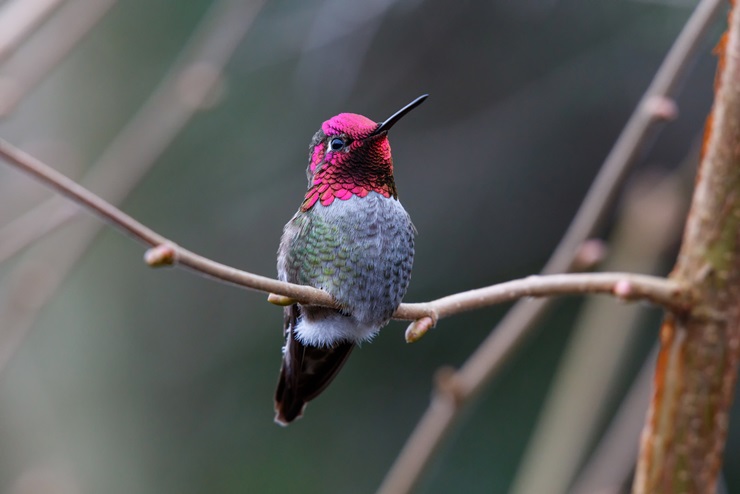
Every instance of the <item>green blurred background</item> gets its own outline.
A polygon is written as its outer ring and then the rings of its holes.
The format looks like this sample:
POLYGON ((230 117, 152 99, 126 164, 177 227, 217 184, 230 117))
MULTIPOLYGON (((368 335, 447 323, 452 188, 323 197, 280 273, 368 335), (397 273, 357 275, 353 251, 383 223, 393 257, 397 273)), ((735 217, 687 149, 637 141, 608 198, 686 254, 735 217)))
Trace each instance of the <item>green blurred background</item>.
MULTIPOLYGON (((323 120, 346 110, 381 120, 422 92, 431 98, 394 129, 391 136, 400 198, 419 229, 416 261, 407 301, 419 301, 538 272, 562 235, 600 165, 696 2, 687 1, 539 0, 498 1, 385 0, 365 2, 268 0, 225 68, 223 83, 211 107, 196 114, 121 206, 126 212, 187 248, 230 265, 272 277, 281 229, 303 199, 308 142, 323 120)), ((434 371, 444 365, 459 366, 498 322, 505 306, 446 319, 417 345, 403 343, 404 322, 392 322, 372 344, 363 345, 325 394, 310 404, 304 418, 286 429, 273 424, 272 395, 280 364, 282 313, 260 294, 237 289, 176 269, 152 270, 142 263, 142 246, 106 227, 47 307, 0 378, 0 491, 19 493, 41 475, 52 493, 326 493, 373 492, 429 402, 434 371)), ((131 0, 117 3, 72 52, 1 124, 1 135, 71 175, 80 177, 142 104, 176 60, 186 41, 215 1, 131 0)), ((509 489, 579 308, 578 299, 558 302, 539 330, 463 418, 422 484, 420 493, 503 493, 509 489)), ((700 132, 711 102, 715 60, 710 53, 723 27, 718 23, 706 41, 679 98, 680 118, 666 127, 637 168, 666 172, 680 165, 700 132)), ((46 196, 44 189, 8 167, 0 166, 0 227, 46 196)), ((612 402, 616 404, 656 337, 659 314, 651 311, 625 360, 612 402)), ((34 254, 0 263, 0 296, 12 296, 11 273, 34 254)), ((726 465, 740 462, 740 438, 733 423, 726 465)), ((66 229, 42 240, 50 251, 64 249, 66 229)), ((740 471, 727 467, 728 485, 740 490, 740 471)), ((661 268, 669 270, 674 252, 669 249, 661 268)))

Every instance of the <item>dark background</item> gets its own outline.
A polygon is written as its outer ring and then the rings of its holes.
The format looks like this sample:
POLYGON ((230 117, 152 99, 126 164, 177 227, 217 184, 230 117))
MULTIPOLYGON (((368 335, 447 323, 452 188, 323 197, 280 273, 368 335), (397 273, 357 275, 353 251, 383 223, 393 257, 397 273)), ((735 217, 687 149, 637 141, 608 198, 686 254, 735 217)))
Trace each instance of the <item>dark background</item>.
MULTIPOLYGON (((431 96, 391 133, 399 196, 419 230, 413 278, 405 301, 421 301, 538 272, 559 240, 603 160, 695 4, 688 1, 495 1, 387 0, 357 3, 268 1, 225 70, 226 86, 215 106, 196 115, 122 206, 126 212, 192 251, 252 272, 274 277, 276 251, 282 228, 304 197, 308 141, 324 120, 346 110, 381 120, 423 92, 431 96)), ((229 287, 181 270, 152 270, 143 264, 141 246, 107 227, 61 288, 0 380, 0 491, 16 493, 23 474, 45 471, 71 492, 145 493, 372 492, 378 485, 428 403, 436 368, 460 365, 495 325, 506 307, 497 307, 447 319, 415 346, 403 343, 404 322, 392 322, 373 343, 362 346, 326 393, 310 405, 304 418, 285 430, 273 424, 272 395, 280 363, 282 313, 260 294, 229 287)), ((2 127, 2 136, 20 145, 52 142, 65 152, 45 154, 47 162, 77 176, 91 164, 156 86, 209 6, 208 1, 130 0, 118 4, 2 127)), ((532 339, 464 417, 427 476, 421 492, 506 493, 525 448, 580 303, 574 297, 558 303, 532 339)), ((637 168, 672 169, 683 160, 701 130, 711 102, 715 60, 710 53, 723 26, 716 25, 679 96, 680 118, 666 127, 637 168)), ((657 313, 653 313, 626 364, 623 389, 657 335, 657 313)), ((0 182, 28 189, 29 197, 39 197, 42 189, 14 171, 0 165, 0 182)), ((737 463, 739 441, 729 438, 727 465, 737 463)), ((0 276, 8 275, 21 258, 0 265, 0 276)), ((727 469, 729 485, 740 485, 739 472, 727 469)))

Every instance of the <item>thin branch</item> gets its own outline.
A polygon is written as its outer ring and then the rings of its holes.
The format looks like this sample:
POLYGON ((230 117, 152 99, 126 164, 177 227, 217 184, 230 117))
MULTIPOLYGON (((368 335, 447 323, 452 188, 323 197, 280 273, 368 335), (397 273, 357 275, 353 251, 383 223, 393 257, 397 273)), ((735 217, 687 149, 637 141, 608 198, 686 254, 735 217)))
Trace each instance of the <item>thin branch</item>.
POLYGON ((618 191, 614 185, 622 182, 635 160, 643 150, 646 144, 652 137, 658 123, 673 119, 675 112, 672 97, 692 61, 701 41, 719 12, 726 3, 722 0, 703 0, 696 8, 671 48, 652 81, 605 160, 568 230, 543 270, 544 274, 568 270, 577 249, 584 240, 591 235, 606 213, 608 205, 612 203, 618 191))
MULTIPOLYGON (((261 6, 261 2, 246 2, 242 0, 225 0, 215 5, 183 49, 177 61, 138 111, 110 144, 80 182, 88 188, 99 191, 115 204, 123 200, 196 113, 205 107, 222 81, 222 69, 246 33, 261 6)), ((22 251, 38 239, 52 232, 78 215, 81 210, 76 204, 54 196, 0 230, 0 263, 22 251)))
POLYGON ((116 0, 73 0, 59 10, 55 17, 44 30, 35 37, 33 49, 24 50, 24 53, 15 53, 4 66, 2 76, 3 84, 0 88, 0 117, 7 117, 31 90, 47 78, 48 74, 63 60, 92 29, 114 4, 116 0))
MULTIPOLYGON (((109 145, 98 160, 85 175, 83 182, 89 187, 103 192, 112 202, 121 202, 142 178, 180 131, 199 109, 206 107, 219 83, 221 71, 247 32, 261 9, 262 3, 251 0, 220 0, 211 7, 186 44, 174 65, 140 109, 109 145)), ((47 254, 34 257, 17 268, 13 274, 21 286, 34 286, 22 296, 26 302, 19 304, 9 300, 0 310, 0 327, 4 328, 0 348, 0 374, 18 349, 41 309, 49 301, 96 236, 101 226, 95 220, 72 225, 74 236, 62 250, 56 249, 47 254), (39 264, 46 267, 44 276, 37 276, 39 264)), ((38 206, 24 216, 26 220, 20 219, 4 228, 0 234, 0 244, 15 232, 22 232, 23 238, 14 238, 10 245, 0 249, 0 258, 13 254, 35 239, 54 229, 78 214, 81 209, 75 204, 57 196, 38 206)))
POLYGON ((17 254, 21 252, 40 239, 73 219, 78 214, 79 209, 76 205, 72 205, 67 201, 61 201, 59 197, 55 197, 33 208, 0 229, 0 264, 17 254))
POLYGON ((665 278, 625 273, 571 273, 569 274, 537 275, 501 283, 483 288, 458 293, 426 303, 410 303, 402 304, 393 316, 398 319, 413 320, 425 316, 435 316, 441 319, 449 316, 527 297, 540 297, 560 295, 594 293, 611 294, 625 300, 646 300, 674 312, 683 313, 691 306, 691 299, 688 291, 680 285, 665 282, 665 278))
POLYGON ((634 467, 638 448, 640 432, 644 421, 645 411, 649 405, 652 383, 652 377, 657 355, 657 346, 646 360, 600 440, 574 480, 569 492, 573 494, 614 493, 623 492, 621 487, 627 484, 634 467))
MULTIPOLYGON (((564 494, 570 491, 569 487, 602 423, 612 412, 606 408, 614 394, 617 381, 622 378, 624 361, 633 355, 635 336, 643 331, 645 311, 637 305, 615 304, 607 298, 588 297, 582 305, 565 349, 514 480, 509 490, 510 494, 527 494, 537 492, 564 494)), ((688 197, 685 186, 689 179, 686 168, 696 169, 698 153, 690 152, 690 162, 659 182, 653 170, 636 177, 627 190, 609 240, 609 255, 601 269, 608 271, 619 270, 652 273, 659 269, 668 246, 675 243, 681 232, 688 208, 688 197)))
POLYGON ((2 7, 0 11, 0 60, 3 60, 28 36, 61 4, 63 0, 9 0, 2 7))
MULTIPOLYGON (((520 298, 582 293, 611 293, 628 300, 645 299, 674 311, 684 312, 691 303, 688 293, 675 283, 668 283, 663 278, 625 273, 591 273, 564 275, 534 276, 455 294, 426 303, 402 304, 394 315, 396 319, 414 320, 423 317, 432 317, 436 319, 520 298)), ((287 283, 236 269, 211 260, 178 246, 173 242, 144 225, 69 178, 30 155, 0 139, 0 157, 62 194, 84 206, 105 220, 141 242, 152 247, 169 246, 173 251, 171 255, 174 262, 220 280, 250 289, 280 294, 302 303, 335 307, 333 299, 326 292, 311 287, 287 283)))
MULTIPOLYGON (((709 26, 724 5, 723 0, 702 0, 687 22, 607 158, 563 239, 543 271, 544 275, 569 270, 578 247, 592 234, 632 163, 646 145, 649 132, 665 117, 665 112, 656 112, 655 101, 670 99, 709 26)), ((455 382, 464 382, 463 392, 454 394, 453 398, 439 389, 380 486, 377 494, 402 494, 412 491, 465 405, 469 404, 483 388, 503 367, 533 329, 536 322, 544 313, 549 304, 549 300, 537 300, 525 303, 521 302, 516 304, 454 376, 455 382)))
POLYGON ((722 466, 730 413, 740 365, 740 254, 740 49, 740 3, 732 2, 727 31, 718 46, 719 60, 714 104, 705 129, 704 151, 680 250, 671 278, 689 282, 697 294, 697 304, 683 318, 667 314, 660 331, 660 350, 654 376, 653 396, 641 438, 640 452, 633 488, 634 494, 656 494, 664 492, 680 492, 688 494, 715 494, 722 466))
MULTIPOLYGON (((567 294, 608 293, 625 300, 647 300, 679 313, 686 311, 691 306, 690 293, 678 284, 659 277, 625 273, 586 273, 542 276, 534 276, 455 294, 426 303, 402 304, 393 316, 398 319, 414 320, 429 316, 434 321, 440 318, 526 297, 536 297, 567 294)), ((210 277, 249 289, 278 294, 304 304, 337 307, 331 296, 324 291, 306 286, 288 283, 247 272, 216 262, 185 249, 139 222, 93 193, 39 160, 4 141, 0 141, 0 157, 62 194, 77 202, 142 243, 161 250, 152 254, 148 262, 153 265, 172 264, 185 266, 210 277)))

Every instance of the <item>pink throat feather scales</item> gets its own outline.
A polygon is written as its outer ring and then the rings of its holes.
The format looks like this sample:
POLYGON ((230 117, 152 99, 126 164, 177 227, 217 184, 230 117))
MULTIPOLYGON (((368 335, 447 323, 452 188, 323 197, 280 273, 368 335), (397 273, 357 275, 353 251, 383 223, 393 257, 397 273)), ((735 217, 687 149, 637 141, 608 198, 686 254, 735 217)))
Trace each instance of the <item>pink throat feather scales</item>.
POLYGON ((324 206, 330 205, 335 199, 348 200, 353 196, 364 197, 371 192, 376 192, 388 198, 397 196, 393 175, 393 167, 389 142, 385 133, 375 136, 370 136, 379 124, 361 115, 349 113, 342 113, 322 123, 322 131, 330 139, 335 136, 341 136, 350 141, 349 149, 340 151, 327 151, 327 139, 317 143, 310 158, 310 172, 315 173, 300 210, 307 211, 318 202, 324 206))

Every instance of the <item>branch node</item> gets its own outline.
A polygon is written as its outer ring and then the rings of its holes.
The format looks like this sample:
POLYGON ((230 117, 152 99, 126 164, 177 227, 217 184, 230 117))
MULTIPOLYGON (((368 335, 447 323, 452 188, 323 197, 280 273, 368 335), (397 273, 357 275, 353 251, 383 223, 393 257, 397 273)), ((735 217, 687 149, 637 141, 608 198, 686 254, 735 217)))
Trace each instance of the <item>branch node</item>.
POLYGON ((437 327, 436 326, 440 317, 438 311, 433 305, 429 307, 429 311, 427 315, 427 317, 431 319, 431 328, 437 327))
POLYGON ((608 249, 607 245, 603 240, 593 238, 585 241, 580 245, 573 260, 572 267, 573 271, 588 271, 592 269, 603 261, 608 253, 608 249))
POLYGON ((628 279, 618 280, 615 284, 612 291, 615 296, 620 299, 626 301, 630 300, 634 298, 636 294, 632 283, 628 279))
POLYGON ((297 303, 296 300, 286 296, 280 295, 271 292, 268 296, 267 301, 272 304, 279 306, 286 307, 297 303))
POLYGON ((644 103, 644 109, 651 118, 664 121, 672 121, 676 119, 678 115, 678 107, 674 99, 660 95, 655 95, 648 98, 644 103))
POLYGON ((163 243, 147 250, 144 255, 144 261, 151 267, 155 267, 170 266, 176 264, 177 260, 177 247, 171 243, 163 243))
POLYGON ((435 378, 434 379, 437 393, 442 397, 447 399, 456 407, 460 405, 464 400, 466 395, 465 389, 459 378, 456 370, 450 366, 446 366, 440 368, 435 374, 435 378))
POLYGON ((435 321, 430 316, 426 316, 412 322, 408 327, 405 333, 405 339, 407 343, 414 343, 421 339, 431 328, 435 326, 435 321))

